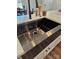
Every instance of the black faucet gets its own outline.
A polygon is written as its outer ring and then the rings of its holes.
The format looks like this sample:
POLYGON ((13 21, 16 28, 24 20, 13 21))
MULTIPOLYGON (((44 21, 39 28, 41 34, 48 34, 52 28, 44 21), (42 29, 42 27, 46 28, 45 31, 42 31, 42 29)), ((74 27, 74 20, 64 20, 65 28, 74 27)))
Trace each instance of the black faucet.
POLYGON ((29 19, 32 19, 31 14, 30 4, 30 0, 28 0, 28 4, 29 12, 29 19))

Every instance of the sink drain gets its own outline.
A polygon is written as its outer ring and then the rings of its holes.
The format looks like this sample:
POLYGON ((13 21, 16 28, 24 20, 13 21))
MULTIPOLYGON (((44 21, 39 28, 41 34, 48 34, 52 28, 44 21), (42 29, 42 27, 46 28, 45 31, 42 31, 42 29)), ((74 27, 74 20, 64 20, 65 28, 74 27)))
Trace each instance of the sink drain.
POLYGON ((36 31, 34 31, 33 34, 34 35, 38 34, 38 32, 36 31))

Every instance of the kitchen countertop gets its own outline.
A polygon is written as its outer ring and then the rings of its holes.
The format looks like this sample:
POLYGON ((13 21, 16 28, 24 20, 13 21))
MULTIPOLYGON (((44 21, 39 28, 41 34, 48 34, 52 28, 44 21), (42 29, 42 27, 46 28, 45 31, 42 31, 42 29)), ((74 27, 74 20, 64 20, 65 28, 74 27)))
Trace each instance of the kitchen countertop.
POLYGON ((24 51, 18 39, 17 40, 17 55, 18 57, 24 53, 24 51))
POLYGON ((57 23, 61 23, 61 13, 57 11, 47 11, 47 15, 45 16, 39 17, 38 15, 36 18, 35 14, 32 15, 32 19, 26 19, 28 18, 21 20, 22 21, 17 20, 17 24, 23 23, 31 20, 35 20, 36 19, 45 17, 53 20, 54 21, 59 22, 57 23))
POLYGON ((61 23, 61 13, 57 11, 48 11, 46 17, 53 20, 54 21, 59 22, 57 23, 61 23))
MULTIPOLYGON (((60 13, 56 11, 48 11, 46 16, 42 16, 48 18, 59 23, 61 23, 61 13, 60 13)), ((18 53, 17 51, 17 56, 19 56, 25 52, 23 51, 22 47, 20 47, 18 48, 17 49, 18 53)), ((31 20, 29 19, 19 22, 16 23, 18 24, 29 21, 31 20)), ((33 20, 39 18, 43 18, 41 17, 34 17, 33 20)), ((20 43, 19 45, 17 41, 17 46, 20 46, 20 43)))

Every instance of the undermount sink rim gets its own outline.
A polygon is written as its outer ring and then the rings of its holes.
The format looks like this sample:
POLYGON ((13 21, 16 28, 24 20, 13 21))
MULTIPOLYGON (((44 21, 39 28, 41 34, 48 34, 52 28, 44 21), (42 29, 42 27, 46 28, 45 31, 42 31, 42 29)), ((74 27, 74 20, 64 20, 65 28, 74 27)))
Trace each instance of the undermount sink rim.
MULTIPOLYGON (((47 37, 42 38, 44 39, 50 36, 58 30, 61 29, 61 25, 59 25, 54 28, 44 33, 44 35, 47 35, 47 37), (52 32, 54 32, 49 35, 47 34, 49 33, 52 32)), ((20 24, 25 24, 26 23, 30 21, 28 21, 20 24)), ((29 20, 32 21, 37 21, 37 19, 33 20, 29 20)), ((42 19, 43 18, 39 18, 38 20, 42 19)), ((45 18, 45 17, 44 16, 44 18, 45 18)), ((47 17, 47 19, 48 19, 48 18, 47 17)), ((49 20, 50 20, 50 19, 49 18, 49 20)), ((55 22, 55 21, 54 20, 54 22, 55 22)), ((56 21, 56 23, 57 23, 57 22, 56 21)), ((19 25, 19 24, 18 23, 18 25, 19 25)))

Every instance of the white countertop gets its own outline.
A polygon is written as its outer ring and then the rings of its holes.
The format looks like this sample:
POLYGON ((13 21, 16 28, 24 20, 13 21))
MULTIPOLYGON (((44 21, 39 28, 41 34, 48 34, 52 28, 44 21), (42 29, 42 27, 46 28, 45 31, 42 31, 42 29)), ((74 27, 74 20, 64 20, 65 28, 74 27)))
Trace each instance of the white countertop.
POLYGON ((33 20, 44 17, 51 19, 54 21, 59 22, 57 23, 61 23, 61 13, 57 11, 47 11, 47 15, 45 16, 39 17, 38 15, 36 18, 35 14, 32 15, 32 19, 26 19, 22 21, 17 21, 18 25, 20 23, 28 22, 27 21, 33 20))
POLYGON ((46 17, 53 20, 54 21, 59 22, 57 23, 61 23, 61 13, 56 11, 48 11, 46 17))
POLYGON ((18 39, 17 40, 17 55, 18 57, 22 55, 24 52, 24 51, 18 39))

